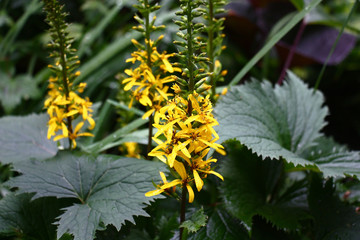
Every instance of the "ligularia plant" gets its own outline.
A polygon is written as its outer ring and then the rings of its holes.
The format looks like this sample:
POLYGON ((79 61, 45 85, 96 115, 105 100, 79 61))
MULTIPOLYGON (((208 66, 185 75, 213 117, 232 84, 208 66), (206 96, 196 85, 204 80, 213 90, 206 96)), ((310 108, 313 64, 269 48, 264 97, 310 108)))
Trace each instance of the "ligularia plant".
POLYGON ((155 41, 151 39, 151 33, 161 30, 165 28, 163 25, 159 26, 155 26, 156 17, 150 18, 150 14, 158 10, 160 6, 156 5, 151 5, 148 0, 139 0, 138 5, 134 5, 139 11, 142 17, 135 15, 135 19, 138 21, 139 25, 132 28, 142 33, 144 37, 144 43, 142 44, 132 38, 132 42, 137 49, 130 55, 133 56, 125 61, 138 64, 134 69, 126 69, 125 72, 129 77, 123 80, 122 83, 126 84, 123 90, 127 91, 131 90, 132 94, 132 98, 129 107, 131 107, 134 99, 135 99, 148 109, 142 118, 150 118, 149 125, 149 131, 148 152, 150 151, 151 147, 152 126, 154 115, 156 119, 159 110, 165 103, 172 94, 168 93, 169 87, 165 84, 175 81, 176 77, 168 74, 181 71, 179 68, 171 66, 173 65, 167 60, 175 54, 168 54, 165 52, 159 53, 157 49, 157 45, 164 35, 159 36, 155 41))
POLYGON ((48 123, 49 126, 47 136, 49 140, 54 135, 54 142, 63 138, 68 138, 70 148, 76 148, 76 139, 81 136, 93 136, 90 132, 80 132, 86 120, 89 124, 89 129, 93 129, 95 125, 91 112, 92 102, 87 98, 83 99, 77 94, 83 92, 87 83, 74 84, 74 80, 80 75, 80 71, 75 71, 80 62, 75 54, 76 50, 71 47, 72 39, 68 36, 67 25, 65 21, 66 14, 63 12, 63 8, 56 0, 44 0, 45 7, 44 8, 47 14, 47 21, 50 26, 50 34, 52 39, 48 46, 52 50, 50 56, 55 61, 55 65, 49 65, 49 67, 57 76, 49 78, 49 95, 44 104, 50 119, 48 123), (80 116, 80 120, 74 128, 73 121, 80 116), (61 129, 62 133, 58 133, 61 129))
MULTIPOLYGON (((212 174, 223 180, 222 176, 213 170, 211 164, 218 160, 210 158, 205 159, 211 147, 222 154, 226 155, 222 145, 215 143, 220 138, 213 127, 219 124, 212 115, 212 104, 210 99, 210 95, 202 96, 201 94, 212 87, 205 82, 209 76, 216 76, 211 71, 215 69, 206 65, 215 63, 215 54, 214 47, 211 46, 210 51, 212 55, 210 63, 207 54, 206 43, 201 35, 207 29, 203 23, 195 21, 207 12, 200 7, 206 7, 202 1, 197 0, 193 1, 187 0, 183 0, 179 2, 181 10, 176 13, 181 19, 174 22, 180 27, 176 35, 182 39, 173 42, 181 48, 176 55, 180 61, 175 65, 181 68, 182 75, 176 78, 176 82, 172 88, 175 94, 172 99, 167 99, 166 105, 158 109, 153 126, 157 128, 158 130, 153 139, 158 145, 147 155, 156 157, 165 163, 171 170, 173 180, 169 182, 163 172, 159 172, 163 182, 156 187, 158 188, 145 194, 149 197, 163 193, 171 195, 176 191, 176 186, 181 187, 181 203, 180 224, 184 222, 185 218, 185 207, 187 195, 190 203, 194 201, 194 195, 193 186, 200 192, 204 184, 203 180, 210 174, 212 174)), ((211 27, 214 30, 221 30, 221 21, 217 28, 211 27)), ((180 240, 183 233, 183 227, 180 230, 180 240)), ((211 80, 211 84, 215 84, 215 80, 211 80)), ((212 38, 215 32, 211 31, 212 38)))
MULTIPOLYGON (((239 85, 234 86, 250 68, 272 80, 276 69, 267 75, 268 70, 280 64, 272 64, 276 54, 271 54, 260 64, 254 64, 292 28, 299 33, 287 35, 287 41, 296 36, 284 68, 296 54, 306 23, 296 24, 319 5, 320 0, 286 2, 295 5, 294 12, 287 12, 272 29, 273 34, 263 47, 235 77, 220 95, 220 84, 227 75, 227 69, 233 74, 236 67, 243 62, 243 55, 230 43, 231 53, 224 56, 224 15, 229 26, 245 22, 242 15, 260 17, 261 31, 272 11, 268 1, 251 1, 246 5, 236 0, 226 6, 230 11, 224 14, 225 0, 180 0, 92 1, 31 0, 27 1, 0 1, 1 11, 0 32, 9 31, 0 37, 0 100, 3 107, 0 112, 17 114, 0 118, 0 239, 75 240, 152 239, 159 240, 290 239, 294 240, 335 239, 358 240, 360 231, 360 151, 351 151, 323 133, 329 111, 325 104, 325 95, 310 87, 311 77, 305 83, 290 71, 282 84, 274 84, 270 81, 251 79, 239 85), (39 47, 34 50, 28 47, 38 44, 40 37, 34 40, 24 39, 28 32, 36 33, 37 29, 30 28, 21 34, 22 26, 34 26, 30 16, 35 13, 40 16, 42 6, 50 28, 50 65, 39 47), (74 14, 76 23, 70 29, 65 9, 74 14), (18 116, 33 110, 40 111, 44 105, 43 113, 33 113, 27 116, 18 116), (24 75, 24 61, 30 57, 28 72, 24 75), (135 27, 127 25, 135 12, 135 27), (20 4, 24 10, 23 16, 17 17, 20 4), (62 2, 72 2, 67 6, 61 6, 62 2), (284 27, 275 31, 281 22, 284 27), (73 46, 79 46, 78 53, 73 46)), ((331 26, 321 26, 329 43, 334 32, 331 26)), ((338 38, 340 46, 351 40, 349 32, 345 38, 338 38)), ((316 68, 302 69, 303 76, 315 73, 316 68)), ((313 36, 324 35, 314 28, 310 31, 313 36)), ((343 27, 355 31, 348 23, 351 12, 343 27)), ((255 24, 245 28, 255 34, 255 24)), ((333 47, 334 53, 342 47, 333 47)), ((352 13, 359 1, 354 2, 352 13)))

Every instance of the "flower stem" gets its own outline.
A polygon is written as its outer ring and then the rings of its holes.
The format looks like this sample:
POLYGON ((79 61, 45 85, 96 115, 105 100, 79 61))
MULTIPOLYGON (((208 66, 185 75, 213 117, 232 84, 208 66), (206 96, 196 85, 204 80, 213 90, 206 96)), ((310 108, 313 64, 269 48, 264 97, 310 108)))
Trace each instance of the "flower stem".
MULTIPOLYGON (((150 26, 150 7, 148 3, 148 0, 144 0, 144 4, 148 10, 144 13, 145 27, 145 38, 147 57, 147 65, 150 70, 152 67, 151 57, 152 53, 152 47, 150 41, 150 35, 151 31, 150 26)), ((147 150, 146 159, 150 159, 150 157, 148 155, 151 150, 152 146, 151 147, 152 139, 152 129, 153 119, 153 115, 152 115, 149 117, 148 134, 149 132, 147 150)), ((151 96, 151 100, 153 103, 153 100, 151 96)))
MULTIPOLYGON (((60 62, 62 69, 62 80, 65 93, 66 99, 69 99, 69 88, 68 81, 67 66, 65 48, 65 40, 63 34, 62 35, 60 28, 61 30, 60 24, 62 24, 55 20, 54 22, 59 40, 60 62)), ((70 135, 72 135, 73 131, 72 126, 72 120, 70 116, 68 116, 67 119, 67 126, 69 134, 70 135)), ((72 147, 72 142, 69 136, 69 149, 73 148, 72 147)), ((66 111, 69 112, 69 104, 66 104, 66 111)))
POLYGON ((151 145, 152 141, 153 130, 152 123, 153 125, 154 116, 152 115, 150 115, 149 120, 148 131, 149 129, 148 134, 149 134, 148 139, 147 152, 146 157, 149 161, 150 157, 148 154, 149 154, 152 148, 152 143, 151 145))
MULTIPOLYGON (((186 194, 187 196, 186 189, 186 183, 185 181, 182 185, 182 193, 181 200, 180 217, 180 226, 185 220, 186 203, 186 194)), ((184 228, 182 226, 180 229, 179 240, 182 240, 184 228)))
POLYGON ((213 46, 214 32, 214 20, 213 22, 214 15, 214 11, 213 0, 208 0, 209 7, 209 11, 208 30, 208 55, 210 63, 209 68, 209 72, 211 73, 210 77, 210 81, 211 87, 212 85, 211 92, 212 97, 213 99, 216 93, 215 90, 216 85, 214 73, 214 68, 215 66, 213 46))
POLYGON ((304 18, 301 23, 300 27, 298 31, 292 46, 288 55, 277 83, 278 85, 282 85, 286 72, 290 65, 294 54, 297 46, 302 35, 306 25, 305 18, 304 18))
POLYGON ((188 50, 187 55, 187 65, 189 73, 189 93, 191 93, 194 91, 195 81, 194 77, 193 58, 194 60, 193 51, 193 39, 192 35, 193 31, 192 24, 193 19, 192 10, 191 0, 188 0, 187 5, 187 46, 188 50))

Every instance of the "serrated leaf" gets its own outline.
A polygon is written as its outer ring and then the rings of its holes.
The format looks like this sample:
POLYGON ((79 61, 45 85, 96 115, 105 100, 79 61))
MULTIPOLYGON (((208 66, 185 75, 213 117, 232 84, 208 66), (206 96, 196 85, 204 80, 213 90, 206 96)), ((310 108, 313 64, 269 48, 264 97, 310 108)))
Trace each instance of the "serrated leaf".
POLYGON ((229 146, 228 151, 229 159, 223 161, 220 173, 224 176, 224 181, 221 185, 220 190, 222 191, 226 209, 232 214, 250 226, 255 215, 259 215, 265 218, 277 227, 290 229, 294 230, 301 226, 301 221, 311 218, 308 213, 307 206, 302 203, 306 200, 306 190, 305 192, 298 188, 291 189, 291 191, 286 191, 282 194, 277 193, 277 189, 282 183, 282 178, 283 166, 282 162, 268 159, 263 160, 244 147, 238 144, 235 146, 229 146))
POLYGON ((181 227, 186 229, 190 232, 197 232, 200 228, 205 226, 208 218, 208 216, 204 214, 204 212, 203 208, 201 208, 195 212, 191 217, 190 219, 183 222, 180 226, 181 227))
POLYGON ((343 174, 360 176, 360 151, 348 151, 347 148, 338 144, 331 138, 321 137, 316 141, 317 145, 310 148, 303 154, 304 157, 310 160, 315 163, 319 169, 324 173, 324 177, 339 176, 345 175, 343 174))
POLYGON ((229 215, 226 211, 222 209, 216 208, 209 216, 208 222, 205 227, 204 227, 194 234, 188 237, 189 240, 208 240, 212 239, 219 240, 246 240, 250 239, 248 235, 247 231, 240 221, 236 219, 229 215))
POLYGON ((108 225, 112 224, 119 230, 126 220, 134 223, 133 216, 149 216, 143 209, 155 197, 149 198, 144 196, 146 192, 153 189, 152 181, 158 181, 158 171, 163 169, 163 165, 153 162, 129 158, 121 158, 117 156, 101 155, 97 157, 90 155, 78 155, 67 152, 61 152, 52 159, 43 162, 34 160, 32 161, 15 164, 14 168, 24 174, 20 176, 12 179, 8 182, 8 186, 18 187, 20 192, 26 192, 35 193, 34 199, 41 197, 52 196, 59 198, 73 198, 77 199, 81 202, 66 208, 64 213, 59 217, 58 226, 58 239, 65 232, 73 234, 75 240, 86 239, 92 239, 100 224, 108 225))
POLYGON ((328 240, 346 239, 347 240, 358 240, 360 233, 360 215, 355 212, 355 207, 346 204, 340 201, 340 200, 334 193, 334 189, 333 182, 330 180, 325 183, 320 177, 319 175, 312 174, 312 179, 310 187, 308 200, 310 209, 315 219, 315 239, 328 240))
POLYGON ((39 95, 40 92, 38 88, 35 80, 30 77, 32 76, 26 75, 20 75, 13 79, 12 79, 4 72, 0 71, 0 101, 6 112, 11 112, 16 106, 20 104, 22 99, 26 99, 33 98, 39 95))
POLYGON ((268 157, 272 159, 278 159, 283 158, 295 165, 312 165, 314 164, 298 155, 314 144, 315 139, 321 136, 320 131, 325 124, 324 118, 328 113, 328 109, 322 106, 324 102, 324 96, 318 91, 314 93, 298 78, 290 72, 288 72, 288 79, 283 86, 276 85, 274 89, 269 81, 260 82, 255 80, 241 86, 233 87, 229 93, 220 100, 214 110, 220 126, 216 128, 222 142, 234 138, 238 140, 264 159, 268 157))
POLYGON ((51 140, 47 139, 47 126, 48 116, 45 114, 36 115, 37 114, 21 117, 14 117, 12 116, 0 118, 0 163, 11 163, 33 159, 43 160, 55 156, 58 150, 55 142, 51 140))
POLYGON ((56 226, 52 224, 60 213, 60 209, 71 203, 69 200, 60 200, 53 198, 46 198, 38 199, 34 201, 30 201, 32 197, 32 194, 24 194, 14 195, 12 192, 0 201, 0 235, 17 235, 20 233, 24 236, 31 237, 34 239, 44 240, 53 239, 56 237, 56 226))

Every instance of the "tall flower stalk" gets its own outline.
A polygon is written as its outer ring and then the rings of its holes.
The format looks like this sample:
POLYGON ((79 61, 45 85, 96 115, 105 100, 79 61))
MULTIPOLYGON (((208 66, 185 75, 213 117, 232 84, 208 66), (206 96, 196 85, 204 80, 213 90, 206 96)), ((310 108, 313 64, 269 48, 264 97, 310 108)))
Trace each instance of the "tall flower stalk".
POLYGON ((209 63, 204 67, 211 73, 209 77, 209 82, 212 87, 211 90, 211 97, 214 101, 216 95, 215 91, 216 83, 223 80, 224 76, 227 74, 227 70, 222 70, 222 66, 219 60, 221 53, 226 47, 222 45, 224 36, 223 32, 222 34, 224 18, 216 18, 216 15, 223 13, 225 11, 223 7, 226 3, 226 0, 205 0, 205 8, 203 8, 203 16, 206 22, 206 43, 207 41, 206 49, 207 55, 209 59, 209 63))
POLYGON ((148 0, 138 0, 138 4, 135 5, 142 17, 135 15, 135 19, 138 21, 139 25, 132 28, 142 33, 144 37, 144 43, 140 43, 134 39, 132 41, 137 50, 132 53, 132 57, 126 60, 127 62, 136 63, 139 65, 133 69, 126 69, 125 72, 129 77, 123 80, 125 85, 124 90, 127 91, 131 90, 133 96, 129 106, 131 107, 134 99, 138 101, 143 105, 147 107, 147 112, 144 114, 143 119, 149 117, 149 131, 148 148, 147 153, 151 151, 153 120, 159 110, 165 103, 172 94, 168 93, 169 87, 165 84, 175 81, 175 77, 168 74, 176 71, 180 71, 180 69, 172 66, 168 59, 174 55, 172 54, 166 54, 166 52, 159 53, 157 50, 157 45, 163 37, 162 35, 154 41, 151 38, 151 34, 156 31, 164 29, 165 25, 155 26, 156 16, 151 19, 150 15, 161 7, 154 4, 150 4, 148 0))
POLYGON ((48 67, 55 73, 55 77, 50 77, 49 82, 49 88, 48 97, 45 102, 44 105, 50 118, 47 136, 49 140, 54 135, 54 141, 64 138, 69 138, 69 148, 76 148, 76 139, 81 136, 94 136, 90 133, 80 131, 86 121, 90 124, 90 129, 94 129, 95 123, 91 115, 92 110, 91 108, 92 104, 88 98, 83 99, 77 94, 82 92, 86 86, 85 82, 78 85, 73 84, 74 81, 81 73, 75 69, 79 66, 80 62, 75 54, 76 50, 71 47, 73 39, 68 36, 67 25, 64 18, 68 15, 63 12, 63 6, 59 4, 57 0, 44 0, 44 9, 47 14, 46 19, 50 27, 51 42, 47 45, 51 50, 50 57, 54 59, 55 64, 48 67), (73 129, 73 122, 78 116, 82 116, 80 120, 73 129))
MULTIPOLYGON (((158 130, 153 139, 158 145, 148 155, 156 157, 168 165, 172 174, 173 181, 168 181, 164 173, 159 172, 163 182, 156 186, 155 190, 146 193, 146 196, 152 196, 163 193, 170 195, 176 195, 176 187, 181 187, 180 225, 185 219, 186 201, 193 202, 195 195, 193 189, 194 186, 199 192, 203 187, 205 178, 210 174, 214 175, 223 180, 223 177, 213 169, 212 163, 214 163, 218 160, 211 158, 205 159, 211 147, 221 154, 226 155, 222 145, 215 143, 220 138, 213 127, 219 125, 212 113, 213 109, 210 97, 210 95, 204 96, 201 94, 212 87, 206 84, 207 78, 213 74, 208 66, 211 63, 207 54, 206 42, 202 36, 206 31, 206 26, 198 20, 207 12, 202 9, 207 7, 202 0, 180 0, 180 10, 176 13, 181 19, 174 22, 180 27, 176 35, 182 39, 173 42, 180 47, 180 51, 176 54, 180 60, 176 65, 182 69, 182 74, 177 79, 172 88, 175 92, 175 96, 167 102, 166 106, 161 108, 158 115, 153 124, 158 130)), ((180 240, 182 237, 184 228, 180 228, 180 240)))

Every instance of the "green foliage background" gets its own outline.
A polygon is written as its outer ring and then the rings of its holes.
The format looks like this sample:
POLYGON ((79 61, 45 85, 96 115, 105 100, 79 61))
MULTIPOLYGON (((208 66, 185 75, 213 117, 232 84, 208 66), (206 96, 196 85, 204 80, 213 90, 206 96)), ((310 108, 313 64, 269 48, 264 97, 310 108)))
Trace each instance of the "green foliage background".
MULTIPOLYGON (((158 163, 124 157, 126 152, 117 147, 124 142, 138 142, 144 154, 147 135, 144 125, 147 121, 140 118, 144 111, 141 107, 127 108, 129 97, 121 88, 122 71, 129 66, 125 60, 134 49, 130 40, 141 38, 140 34, 130 30, 135 23, 133 0, 93 0, 61 1, 69 13, 67 21, 71 23, 69 29, 81 61, 81 75, 77 80, 89 84, 84 93, 95 103, 95 138, 82 139, 79 143, 79 151, 70 153, 59 149, 56 143, 45 138, 47 117, 43 112, 43 103, 47 90, 47 82, 50 72, 47 67, 50 62, 45 45, 49 39, 41 2, 37 0, 0 1, 0 239, 7 239, 178 239, 178 203, 175 199, 145 198, 144 193, 154 188, 152 182, 159 182, 158 172, 162 168, 158 163)), ((214 110, 219 125, 216 129, 228 153, 225 157, 214 155, 219 160, 217 169, 225 178, 224 183, 210 176, 203 191, 196 194, 195 204, 188 205, 187 220, 183 226, 188 230, 187 239, 357 239, 360 233, 360 186, 358 178, 360 174, 360 114, 359 43, 356 44, 345 60, 335 66, 328 66, 318 90, 313 89, 323 64, 293 65, 282 86, 276 84, 283 62, 274 52, 274 46, 306 16, 313 16, 311 10, 332 15, 334 17, 323 17, 316 23, 340 29, 349 14, 353 1, 326 1, 314 0, 305 8, 307 1, 293 0, 295 11, 286 25, 274 25, 273 35, 249 54, 231 33, 232 18, 227 18, 225 28, 227 48, 222 57, 222 65, 229 73, 219 87, 234 85, 227 94, 221 97, 214 110)), ((161 48, 170 52, 177 51, 172 42, 177 28, 172 21, 177 4, 174 0, 159 1, 163 7, 157 12, 157 21, 167 26, 161 48)), ((360 11, 356 10, 344 30, 357 36, 360 31, 360 11)))

